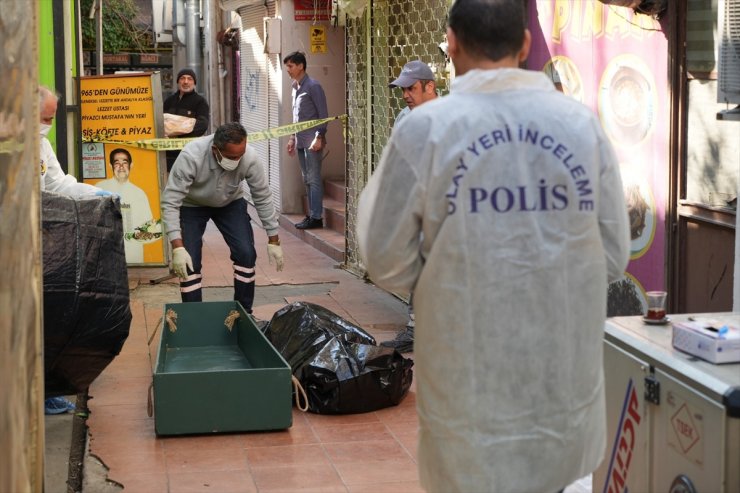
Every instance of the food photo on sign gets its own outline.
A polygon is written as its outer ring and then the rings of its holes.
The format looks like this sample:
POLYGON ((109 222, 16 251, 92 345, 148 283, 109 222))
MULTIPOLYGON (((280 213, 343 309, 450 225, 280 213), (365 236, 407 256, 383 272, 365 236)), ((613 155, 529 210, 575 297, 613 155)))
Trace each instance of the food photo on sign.
POLYGON ((644 173, 644 168, 638 165, 622 162, 620 166, 624 195, 630 223, 631 253, 631 259, 638 259, 646 253, 654 241, 657 221, 657 211, 653 192, 644 173))

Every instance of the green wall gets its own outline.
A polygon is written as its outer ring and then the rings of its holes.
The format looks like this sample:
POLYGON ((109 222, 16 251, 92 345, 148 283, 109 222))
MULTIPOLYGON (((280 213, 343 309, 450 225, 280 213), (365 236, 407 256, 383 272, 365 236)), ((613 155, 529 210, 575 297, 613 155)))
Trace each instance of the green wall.
MULTIPOLYGON (((65 93, 67 86, 75 87, 74 79, 77 75, 78 35, 77 30, 76 15, 77 0, 38 0, 39 36, 39 84, 46 86, 61 93, 65 93), (67 80, 56 81, 56 64, 65 64, 65 49, 71 53, 71 67, 65 67, 64 73, 67 80), (53 3, 67 6, 67 13, 63 22, 58 25, 54 26, 53 3), (64 43, 60 45, 57 53, 55 45, 55 29, 57 34, 64 39, 64 43)), ((48 137, 51 142, 56 149, 56 120, 48 137)), ((74 127, 68 127, 68 131, 74 131, 74 127)), ((76 97, 72 103, 76 104, 76 97)))

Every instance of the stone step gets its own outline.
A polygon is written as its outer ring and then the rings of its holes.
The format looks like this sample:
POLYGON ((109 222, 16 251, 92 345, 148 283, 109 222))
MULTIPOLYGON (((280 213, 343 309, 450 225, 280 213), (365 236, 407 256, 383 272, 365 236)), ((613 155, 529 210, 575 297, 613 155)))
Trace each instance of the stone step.
POLYGON ((323 201, 324 213, 324 223, 325 227, 336 231, 342 235, 345 235, 346 213, 346 208, 344 202, 339 202, 333 199, 325 197, 323 201))
POLYGON ((332 199, 339 202, 344 203, 346 202, 346 184, 344 178, 329 178, 324 181, 324 196, 332 199))
POLYGON ((331 258, 337 262, 344 263, 345 259, 345 241, 344 234, 326 227, 319 229, 302 230, 295 228, 294 224, 303 220, 304 216, 295 214, 281 214, 279 221, 281 226, 286 230, 331 258))
MULTIPOLYGON (((346 209, 344 201, 338 201, 328 197, 325 195, 322 204, 324 210, 323 215, 325 229, 326 228, 332 229, 343 235, 345 234, 346 214, 346 209)), ((307 215, 308 207, 308 203, 305 195, 303 198, 303 208, 305 212, 304 215, 307 215)))

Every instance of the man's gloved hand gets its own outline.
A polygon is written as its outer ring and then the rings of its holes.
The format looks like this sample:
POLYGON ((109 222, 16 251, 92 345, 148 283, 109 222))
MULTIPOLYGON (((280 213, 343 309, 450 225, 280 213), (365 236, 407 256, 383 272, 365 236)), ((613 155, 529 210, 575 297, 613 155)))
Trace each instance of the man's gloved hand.
POLYGON ((276 266, 278 272, 282 271, 284 266, 284 258, 282 249, 280 245, 276 244, 267 243, 267 249, 268 259, 271 266, 274 259, 276 266))
POLYGON ((103 197, 113 196, 114 197, 118 197, 118 194, 105 190, 100 189, 96 191, 95 191, 94 195, 96 196, 103 197))
POLYGON ((194 271, 191 257, 187 251, 184 247, 178 247, 173 250, 173 271, 178 277, 182 279, 186 279, 188 275, 187 272, 187 268, 190 268, 191 272, 193 269, 194 271))

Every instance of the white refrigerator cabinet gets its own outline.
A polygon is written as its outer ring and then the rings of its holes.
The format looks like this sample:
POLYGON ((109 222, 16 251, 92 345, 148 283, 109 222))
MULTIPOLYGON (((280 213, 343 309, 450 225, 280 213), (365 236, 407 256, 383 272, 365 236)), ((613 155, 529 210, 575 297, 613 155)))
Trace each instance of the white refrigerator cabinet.
MULTIPOLYGON (((605 329, 604 358, 607 416, 607 447, 604 460, 593 476, 593 493, 641 492, 692 493, 740 493, 740 364, 711 364, 674 349, 671 343, 672 325, 646 325, 639 316, 608 318, 605 329)), ((696 314, 696 316, 716 318, 726 323, 740 325, 740 313, 696 314)), ((673 322, 687 320, 691 315, 669 315, 673 322)))

